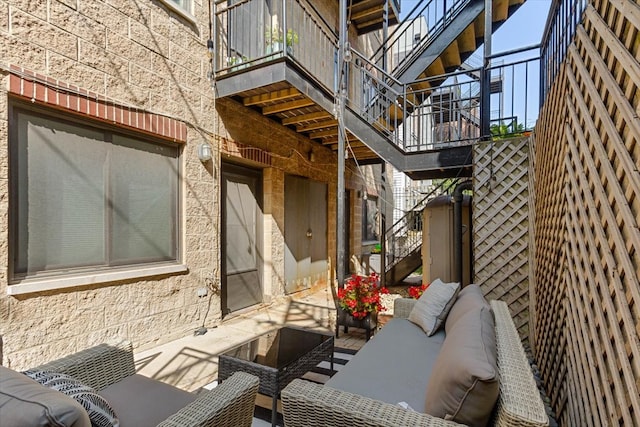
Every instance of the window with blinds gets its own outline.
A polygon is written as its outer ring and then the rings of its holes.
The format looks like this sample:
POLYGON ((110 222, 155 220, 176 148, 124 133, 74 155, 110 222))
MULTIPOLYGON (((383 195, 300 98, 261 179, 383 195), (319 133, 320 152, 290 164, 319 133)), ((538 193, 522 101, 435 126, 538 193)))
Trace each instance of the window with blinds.
POLYGON ((177 147, 148 141, 103 129, 84 125, 31 111, 13 108, 10 169, 12 211, 11 234, 12 278, 72 273, 82 270, 102 269, 161 262, 174 262, 178 259, 179 151, 177 147))

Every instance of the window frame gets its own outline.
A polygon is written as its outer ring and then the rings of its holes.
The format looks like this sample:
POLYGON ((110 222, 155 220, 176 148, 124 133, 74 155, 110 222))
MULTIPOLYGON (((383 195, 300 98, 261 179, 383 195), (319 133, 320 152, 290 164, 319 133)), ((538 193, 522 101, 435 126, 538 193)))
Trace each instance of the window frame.
POLYGON ((183 198, 184 174, 183 145, 172 143, 161 138, 135 131, 75 113, 64 112, 58 109, 28 103, 20 99, 10 98, 8 107, 8 155, 9 200, 8 219, 8 279, 7 294, 14 295, 57 289, 161 275, 188 272, 187 267, 183 264, 184 254, 184 228, 183 221, 184 203, 183 198), (177 168, 175 186, 175 194, 172 201, 175 205, 175 241, 175 259, 136 263, 119 264, 99 266, 74 267, 31 273, 15 273, 17 258, 17 243, 19 239, 18 220, 18 201, 20 197, 18 159, 19 134, 18 113, 26 114, 91 130, 105 133, 104 144, 113 144, 111 137, 115 134, 151 144, 168 146, 176 150, 175 164, 177 168))
POLYGON ((176 13, 180 15, 186 19, 192 24, 196 25, 197 23, 195 16, 194 17, 195 0, 189 0, 190 4, 190 10, 188 10, 179 5, 176 1, 172 0, 161 0, 159 1, 176 13))

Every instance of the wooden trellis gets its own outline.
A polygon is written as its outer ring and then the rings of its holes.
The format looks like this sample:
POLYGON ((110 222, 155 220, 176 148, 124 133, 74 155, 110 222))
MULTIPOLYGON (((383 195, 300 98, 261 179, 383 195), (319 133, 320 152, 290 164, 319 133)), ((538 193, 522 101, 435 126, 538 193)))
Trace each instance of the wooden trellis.
POLYGON ((638 62, 640 43, 640 5, 629 0, 594 0, 586 9, 562 67, 548 95, 536 126, 533 195, 535 211, 532 296, 532 342, 548 395, 561 425, 599 426, 604 425, 640 426, 640 130, 638 90, 640 86, 640 66, 638 62))
POLYGON ((523 340, 529 340, 529 301, 528 297, 529 279, 528 257, 529 228, 528 224, 529 184, 528 172, 529 158, 528 138, 521 137, 474 145, 474 206, 474 282, 479 284, 488 299, 499 299, 507 302, 517 328, 523 340))

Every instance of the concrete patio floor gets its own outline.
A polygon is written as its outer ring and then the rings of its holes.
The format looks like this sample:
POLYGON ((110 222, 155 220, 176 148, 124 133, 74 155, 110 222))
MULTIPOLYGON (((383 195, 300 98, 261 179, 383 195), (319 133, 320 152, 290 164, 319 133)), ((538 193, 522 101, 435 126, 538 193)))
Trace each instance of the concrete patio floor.
MULTIPOLYGON (((136 369, 142 375, 162 381, 188 391, 195 391, 217 379, 218 373, 218 355, 227 350, 257 336, 285 325, 292 325, 322 331, 333 334, 335 330, 335 309, 330 289, 326 287, 303 293, 281 302, 245 312, 223 322, 219 326, 209 329, 205 335, 190 335, 162 345, 135 353, 136 369)), ((340 338, 335 341, 335 347, 358 349, 365 343, 365 332, 351 327, 348 334, 340 333, 340 338)))

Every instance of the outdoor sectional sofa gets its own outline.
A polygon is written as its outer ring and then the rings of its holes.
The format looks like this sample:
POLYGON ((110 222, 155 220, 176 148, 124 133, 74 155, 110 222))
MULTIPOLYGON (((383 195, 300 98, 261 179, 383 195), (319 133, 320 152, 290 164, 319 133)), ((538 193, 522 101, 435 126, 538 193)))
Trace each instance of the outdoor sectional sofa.
POLYGON ((295 380, 281 392, 285 425, 289 427, 338 426, 432 426, 460 425, 451 419, 467 425, 533 426, 548 426, 548 419, 528 361, 506 304, 500 301, 486 302, 476 284, 464 288, 455 299, 441 329, 430 337, 420 327, 408 320, 416 300, 403 298, 395 300, 393 318, 336 374, 324 386, 299 379, 295 380), (491 352, 495 353, 493 361, 494 371, 485 363, 475 363, 473 354, 477 350, 491 352), (446 400, 453 408, 438 417, 427 414, 434 405, 434 400, 446 400), (495 329, 495 335, 487 334, 491 329, 495 329), (468 324, 460 324, 465 318, 468 324))
POLYGON ((101 344, 29 370, 29 372, 53 372, 62 376, 69 376, 91 389, 89 394, 84 393, 83 405, 60 391, 45 387, 22 373, 0 366, 0 423, 3 427, 44 426, 63 426, 84 427, 95 426, 94 412, 90 421, 86 405, 96 404, 94 390, 99 395, 97 399, 104 398, 119 420, 119 427, 171 426, 175 427, 198 426, 251 426, 255 402, 259 384, 258 377, 239 371, 211 391, 204 391, 198 395, 186 392, 170 385, 135 373, 134 359, 131 342, 122 341, 115 344, 101 344))

